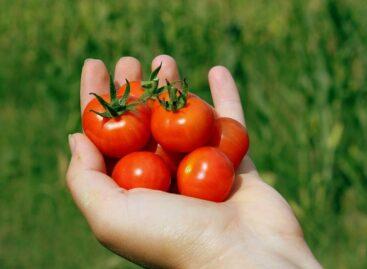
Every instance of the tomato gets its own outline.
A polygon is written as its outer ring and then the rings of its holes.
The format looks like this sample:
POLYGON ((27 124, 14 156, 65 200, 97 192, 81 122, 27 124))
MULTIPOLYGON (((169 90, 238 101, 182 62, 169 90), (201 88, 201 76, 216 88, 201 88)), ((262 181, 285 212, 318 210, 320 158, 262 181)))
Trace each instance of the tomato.
POLYGON ((212 137, 210 145, 214 146, 220 149, 231 160, 233 164, 235 169, 237 168, 246 154, 248 150, 249 146, 249 137, 246 128, 236 120, 229 118, 218 118, 215 122, 215 129, 214 134, 212 137))
POLYGON ((228 196, 231 190, 234 180, 234 169, 232 164, 225 154, 218 149, 213 147, 201 147, 188 154, 180 163, 177 174, 177 181, 179 193, 184 195, 203 199, 218 202, 224 201, 228 196))
MULTIPOLYGON (((122 95, 124 94, 128 84, 129 84, 129 88, 130 96, 137 98, 137 99, 142 98, 144 103, 145 101, 150 108, 151 107, 153 106, 155 102, 156 96, 160 94, 163 89, 163 87, 159 87, 159 81, 158 74, 161 68, 160 64, 156 69, 154 69, 150 75, 149 80, 145 81, 138 81, 128 82, 126 79, 126 84, 124 84, 120 87, 118 91, 118 95, 122 95)), ((113 87, 112 84, 111 87, 113 87)))
POLYGON ((188 95, 185 106, 175 111, 171 111, 160 105, 156 105, 152 108, 151 129, 154 139, 166 150, 173 152, 189 152, 208 143, 213 129, 214 119, 214 112, 208 104, 199 98, 193 95, 188 95))
MULTIPOLYGON (((130 83, 130 96, 138 99, 138 98, 142 97, 141 96, 145 91, 143 87, 141 85, 141 81, 133 81, 128 83, 130 83)), ((126 87, 127 84, 124 84, 118 89, 117 94, 122 96, 124 94, 126 87)))
POLYGON ((155 154, 156 154, 162 158, 165 162, 171 173, 172 177, 175 177, 177 172, 178 166, 184 155, 180 153, 174 152, 170 152, 164 149, 163 149, 161 145, 157 144, 157 149, 156 147, 155 154))
POLYGON ((165 163, 159 156, 151 152, 145 151, 141 151, 139 152, 134 152, 127 155, 120 159, 113 170, 112 177, 116 182, 119 186, 127 190, 135 188, 146 188, 165 191, 168 191, 170 184, 170 172, 165 163))
MULTIPOLYGON (((131 96, 138 99, 138 98, 142 97, 142 96, 146 91, 141 85, 141 81, 132 81, 134 82, 129 82, 131 86, 131 90, 130 95, 131 96)), ((151 108, 156 105, 158 105, 158 104, 154 98, 148 98, 150 99, 146 100, 146 103, 149 108, 151 108)), ((117 90, 118 95, 123 95, 125 91, 126 88, 126 84, 124 84, 119 88, 118 92, 117 90)))
POLYGON ((171 173, 171 177, 174 178, 176 177, 177 169, 180 162, 184 156, 184 154, 175 152, 170 152, 162 148, 162 146, 158 144, 155 140, 151 138, 150 142, 148 144, 145 148, 148 151, 150 151, 156 154, 162 158, 165 162, 171 173))
MULTIPOLYGON (((109 157, 115 157, 120 158, 128 153, 142 149, 146 144, 150 137, 150 110, 146 105, 140 104, 136 105, 133 110, 128 110, 119 116, 110 118, 102 116, 96 113, 105 113, 105 108, 101 105, 97 99, 92 99, 88 104, 84 111, 82 118, 83 129, 85 133, 103 154, 109 157)), ((137 100, 131 97, 127 101, 127 105, 137 100)), ((109 100, 109 95, 103 95, 102 98, 107 101, 109 100)))

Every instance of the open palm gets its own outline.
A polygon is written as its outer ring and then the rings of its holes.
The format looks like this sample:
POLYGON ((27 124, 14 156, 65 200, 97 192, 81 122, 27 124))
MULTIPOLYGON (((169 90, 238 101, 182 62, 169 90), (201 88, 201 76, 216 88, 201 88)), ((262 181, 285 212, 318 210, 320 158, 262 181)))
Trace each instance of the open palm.
MULTIPOLYGON (((144 189, 124 190, 117 186, 113 180, 105 174, 105 164, 101 154, 85 135, 81 134, 70 135, 70 143, 72 157, 67 176, 68 186, 76 203, 86 218, 98 240, 107 247, 118 254, 142 265, 175 268, 300 268, 320 268, 304 241, 301 228, 285 200, 272 188, 262 181, 249 157, 244 159, 239 169, 232 195, 225 203, 215 203, 174 194, 144 189)), ((228 70, 223 67, 218 66, 211 69, 209 73, 209 82, 217 115, 234 118, 245 125, 243 111, 236 86, 228 70)), ((102 61, 89 59, 85 62, 82 73, 81 84, 81 111, 91 99, 90 92, 105 93, 109 88, 109 78, 107 70, 102 61)), ((114 79, 116 84, 121 84, 127 79, 131 81, 142 79, 140 62, 131 57, 122 57, 116 65, 114 79)), ((152 70, 162 63, 162 68, 159 74, 160 81, 167 79, 171 81, 180 79, 175 61, 169 56, 162 55, 155 58, 152 63, 152 70)))

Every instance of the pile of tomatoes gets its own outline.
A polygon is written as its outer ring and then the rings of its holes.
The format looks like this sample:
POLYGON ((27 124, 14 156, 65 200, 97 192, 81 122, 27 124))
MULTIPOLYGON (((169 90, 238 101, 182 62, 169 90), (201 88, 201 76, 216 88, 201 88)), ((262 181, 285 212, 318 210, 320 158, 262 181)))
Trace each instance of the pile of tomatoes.
POLYGON ((199 97, 189 92, 186 81, 166 82, 164 86, 159 86, 158 74, 160 67, 152 72, 148 81, 127 82, 116 91, 111 83, 109 94, 100 96, 95 94, 95 98, 90 101, 83 113, 82 120, 84 132, 106 158, 107 168, 118 185, 125 189, 144 188, 173 192, 188 196, 219 202, 224 201, 229 195, 234 181, 235 171, 248 150, 249 140, 246 129, 238 122, 232 119, 217 117, 213 108, 199 97))

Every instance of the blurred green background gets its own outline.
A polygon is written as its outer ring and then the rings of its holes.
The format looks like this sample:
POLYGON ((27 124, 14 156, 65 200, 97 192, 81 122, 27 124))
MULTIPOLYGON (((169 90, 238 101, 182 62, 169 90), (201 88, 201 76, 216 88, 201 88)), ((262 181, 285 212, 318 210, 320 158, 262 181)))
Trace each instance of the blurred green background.
POLYGON ((326 268, 367 268, 367 15, 367 4, 366 0, 254 1, 231 0, 185 1, 82 1, 65 0, 53 1, 34 0, 22 1, 0 0, 0 153, 0 268, 136 268, 133 264, 123 260, 103 248, 93 237, 85 221, 74 205, 66 188, 64 178, 68 162, 67 134, 80 129, 78 97, 80 71, 85 57, 102 58, 111 70, 120 56, 131 55, 140 59, 147 74, 152 59, 159 54, 169 54, 176 58, 182 74, 189 78, 197 93, 209 100, 207 73, 211 66, 219 64, 227 66, 234 75, 240 89, 252 143, 251 154, 263 177, 287 198, 300 220, 307 240, 316 256, 326 268))

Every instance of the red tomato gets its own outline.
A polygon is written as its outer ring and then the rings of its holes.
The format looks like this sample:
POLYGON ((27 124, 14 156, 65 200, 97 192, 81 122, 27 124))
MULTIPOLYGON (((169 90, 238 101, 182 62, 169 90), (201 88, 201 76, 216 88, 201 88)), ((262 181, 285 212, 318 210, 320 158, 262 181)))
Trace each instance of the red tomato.
POLYGON ((166 150, 163 149, 161 145, 158 144, 156 150, 155 149, 155 154, 156 154, 162 158, 165 162, 171 173, 172 177, 176 177, 178 166, 184 155, 180 153, 174 152, 170 152, 166 150))
POLYGON ((199 98, 193 95, 188 95, 186 105, 177 111, 169 111, 160 105, 155 105, 152 109, 151 128, 152 134, 156 141, 166 150, 174 152, 190 152, 197 148, 207 144, 213 130, 214 118, 214 113, 209 105, 199 98))
POLYGON ((249 137, 246 128, 236 120, 229 118, 218 118, 215 122, 215 131, 210 144, 218 148, 231 160, 233 164, 235 169, 237 168, 247 152, 249 147, 249 137))
POLYGON ((151 138, 150 142, 148 144, 145 148, 148 151, 150 151, 156 154, 162 158, 165 162, 171 173, 171 178, 175 178, 176 176, 178 166, 180 162, 184 156, 184 154, 175 152, 170 152, 162 148, 162 146, 158 144, 155 140, 151 138))
MULTIPOLYGON (((144 89, 141 85, 141 81, 131 81, 133 82, 129 82, 130 86, 130 96, 138 99, 139 98, 140 98, 142 94, 143 94, 145 90, 144 89)), ((117 93, 118 95, 122 96, 125 91, 126 87, 127 84, 123 84, 118 90, 117 93)))
POLYGON ((219 149, 212 147, 203 147, 193 151, 182 160, 179 166, 177 174, 177 183, 179 192, 184 195, 203 199, 218 202, 224 201, 228 196, 231 190, 234 180, 234 169, 230 160, 219 149))
MULTIPOLYGON (((153 95, 149 97, 155 97, 159 92, 160 91, 156 92, 159 88, 158 87, 159 78, 158 80, 158 74, 161 68, 161 65, 154 69, 151 73, 148 81, 136 81, 128 82, 130 86, 130 91, 129 95, 133 97, 138 99, 139 98, 145 93, 150 93, 153 95), (142 82, 145 86, 145 88, 143 87, 142 86, 142 82)), ((117 92, 117 96, 118 95, 122 96, 124 93, 126 89, 127 83, 122 84, 117 92)), ((153 105, 154 100, 148 98, 147 102, 149 106, 153 105)))
MULTIPOLYGON (((130 84, 130 96, 131 96, 138 99, 139 98, 140 98, 145 91, 145 90, 141 85, 141 81, 132 81, 134 82, 129 82, 130 84)), ((119 89, 117 92, 118 97, 119 96, 122 96, 125 91, 126 87, 126 84, 123 84, 119 89)), ((156 101, 157 100, 152 99, 148 99, 146 102, 146 103, 150 109, 151 108, 155 105, 156 101)))
MULTIPOLYGON (((97 99, 92 99, 88 104, 84 111, 82 118, 83 129, 85 133, 103 154, 109 157, 115 157, 120 158, 128 153, 142 149, 146 144, 150 137, 150 110, 147 106, 140 104, 136 106, 133 110, 127 111, 120 116, 113 118, 105 118, 91 111, 92 110, 99 112, 105 112, 105 108, 99 103, 97 99)), ((128 104, 135 101, 134 97, 128 99, 128 104)), ((109 100, 109 95, 103 95, 102 98, 109 100)))
POLYGON ((146 188, 165 191, 168 191, 170 184, 170 174, 169 170, 166 166, 165 162, 157 155, 151 152, 143 151, 131 153, 123 157, 116 165, 112 173, 112 177, 116 182, 119 186, 127 190, 135 188, 146 188))

